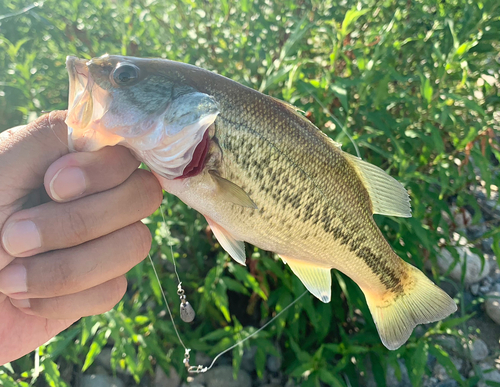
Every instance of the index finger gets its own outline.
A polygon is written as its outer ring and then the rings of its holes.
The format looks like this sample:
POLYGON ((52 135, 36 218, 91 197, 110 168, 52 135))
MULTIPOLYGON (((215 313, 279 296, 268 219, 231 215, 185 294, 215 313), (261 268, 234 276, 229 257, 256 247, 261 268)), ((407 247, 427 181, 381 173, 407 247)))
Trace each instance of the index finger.
POLYGON ((95 193, 104 191, 117 186, 125 181, 141 163, 130 153, 128 149, 121 146, 104 147, 96 152, 83 152, 67 154, 54 162, 48 169, 45 175, 45 188, 50 197, 55 201, 60 202, 64 202, 69 201, 95 193))

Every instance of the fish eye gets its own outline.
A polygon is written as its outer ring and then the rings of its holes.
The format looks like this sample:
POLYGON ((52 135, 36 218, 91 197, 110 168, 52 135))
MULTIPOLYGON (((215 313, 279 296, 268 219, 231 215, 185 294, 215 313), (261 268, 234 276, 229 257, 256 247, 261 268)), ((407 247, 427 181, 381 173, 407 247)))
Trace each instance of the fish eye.
POLYGON ((112 74, 112 78, 116 85, 122 86, 126 86, 130 85, 134 83, 138 80, 139 76, 139 69, 137 66, 130 64, 119 64, 115 69, 112 74))

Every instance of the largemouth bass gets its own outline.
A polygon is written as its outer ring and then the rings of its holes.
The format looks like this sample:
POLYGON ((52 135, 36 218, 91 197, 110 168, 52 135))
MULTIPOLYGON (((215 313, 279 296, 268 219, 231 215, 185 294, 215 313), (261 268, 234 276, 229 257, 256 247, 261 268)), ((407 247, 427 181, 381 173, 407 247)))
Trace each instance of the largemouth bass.
POLYGON ((397 256, 386 241, 374 221, 373 214, 411 217, 409 197, 402 185, 379 168, 347 153, 289 105, 216 74, 190 65, 166 60, 104 55, 89 61, 68 57, 67 63, 70 79, 69 109, 67 124, 70 129, 69 142, 77 151, 94 151, 106 146, 119 144, 127 147, 156 174, 164 189, 204 215, 220 244, 239 264, 246 265, 244 241, 278 254, 311 293, 323 302, 329 302, 331 297, 331 268, 337 269, 353 279, 363 291, 383 344, 390 349, 396 349, 406 342, 416 324, 435 322, 456 311, 455 302, 420 271, 397 256))

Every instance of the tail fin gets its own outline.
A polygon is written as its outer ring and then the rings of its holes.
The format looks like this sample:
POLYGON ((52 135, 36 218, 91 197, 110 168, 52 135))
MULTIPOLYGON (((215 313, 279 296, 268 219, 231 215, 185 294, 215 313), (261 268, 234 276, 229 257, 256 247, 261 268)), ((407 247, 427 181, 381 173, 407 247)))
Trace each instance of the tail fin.
POLYGON ((455 302, 441 289, 432 282, 419 270, 408 263, 409 278, 405 282, 404 291, 398 295, 384 297, 365 291, 365 296, 383 344, 390 350, 395 350, 401 346, 407 341, 416 325, 433 322, 443 319, 458 309, 455 302))

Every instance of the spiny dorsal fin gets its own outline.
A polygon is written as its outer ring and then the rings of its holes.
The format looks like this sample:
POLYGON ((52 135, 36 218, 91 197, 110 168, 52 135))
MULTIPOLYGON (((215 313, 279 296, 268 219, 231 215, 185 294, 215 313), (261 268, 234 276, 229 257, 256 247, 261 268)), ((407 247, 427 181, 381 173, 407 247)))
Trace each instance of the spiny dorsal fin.
MULTIPOLYGON (((269 97, 271 98, 276 102, 283 106, 292 113, 297 116, 306 121, 310 124, 312 124, 306 117, 302 115, 297 113, 298 112, 304 113, 305 115, 305 112, 297 107, 289 103, 273 97, 269 97)), ((321 135, 325 136, 327 140, 332 143, 335 147, 340 149, 342 144, 339 143, 335 141, 318 128, 315 125, 315 127, 321 135)))
POLYGON ((205 216, 206 219, 214 235, 221 246, 234 260, 244 266, 246 266, 245 246, 243 241, 237 240, 226 230, 211 219, 205 216))
POLYGON ((378 167, 362 160, 350 154, 344 152, 343 154, 356 171, 368 192, 372 203, 373 213, 391 216, 406 217, 411 217, 410 198, 405 188, 396 180, 378 167))
POLYGON ((230 181, 224 178, 219 175, 214 171, 208 171, 213 178, 218 188, 218 194, 225 200, 229 202, 249 208, 258 209, 256 205, 253 201, 243 189, 230 181))
POLYGON ((307 289, 307 290, 324 303, 330 302, 331 298, 331 269, 316 266, 309 264, 296 261, 284 256, 280 255, 281 259, 290 266, 293 272, 301 281, 307 289))
MULTIPOLYGON (((269 97, 271 98, 276 102, 282 105, 288 109, 295 113, 298 112, 305 113, 304 111, 293 105, 285 101, 278 99, 274 97, 269 97)), ((303 117, 302 115, 301 117, 303 117)))

